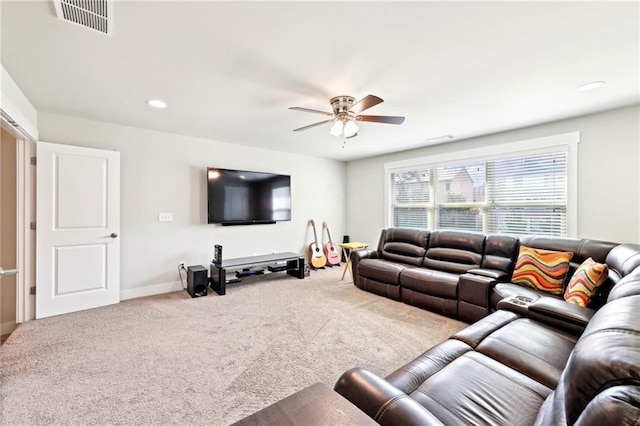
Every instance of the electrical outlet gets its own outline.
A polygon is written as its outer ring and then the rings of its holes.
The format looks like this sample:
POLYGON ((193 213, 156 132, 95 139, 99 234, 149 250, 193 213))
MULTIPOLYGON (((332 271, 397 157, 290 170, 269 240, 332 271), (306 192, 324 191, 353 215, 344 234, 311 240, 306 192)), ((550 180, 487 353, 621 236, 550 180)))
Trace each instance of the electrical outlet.
POLYGON ((159 222, 171 222, 173 221, 173 217, 172 212, 161 212, 160 214, 159 212, 158 218, 159 222))
POLYGON ((185 261, 181 261, 179 264, 179 268, 181 269, 185 269, 185 263, 186 263, 185 261))

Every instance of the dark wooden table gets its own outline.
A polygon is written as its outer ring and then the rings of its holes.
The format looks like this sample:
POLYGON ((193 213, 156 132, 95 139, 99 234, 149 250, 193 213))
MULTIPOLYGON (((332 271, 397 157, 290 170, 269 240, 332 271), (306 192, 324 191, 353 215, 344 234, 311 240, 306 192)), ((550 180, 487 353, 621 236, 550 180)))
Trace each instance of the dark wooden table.
POLYGON ((269 406, 241 420, 234 425, 315 425, 327 426, 332 425, 377 425, 376 422, 336 392, 321 383, 316 383, 269 406))

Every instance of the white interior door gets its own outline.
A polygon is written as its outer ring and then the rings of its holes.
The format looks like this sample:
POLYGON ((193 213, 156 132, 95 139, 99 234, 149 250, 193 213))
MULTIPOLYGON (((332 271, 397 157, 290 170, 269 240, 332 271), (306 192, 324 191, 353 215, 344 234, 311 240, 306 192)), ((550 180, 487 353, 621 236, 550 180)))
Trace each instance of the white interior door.
POLYGON ((102 306, 119 302, 120 240, 120 189, 120 152, 39 142, 37 144, 37 169, 36 202, 37 206, 36 261, 36 318, 40 318, 102 306))

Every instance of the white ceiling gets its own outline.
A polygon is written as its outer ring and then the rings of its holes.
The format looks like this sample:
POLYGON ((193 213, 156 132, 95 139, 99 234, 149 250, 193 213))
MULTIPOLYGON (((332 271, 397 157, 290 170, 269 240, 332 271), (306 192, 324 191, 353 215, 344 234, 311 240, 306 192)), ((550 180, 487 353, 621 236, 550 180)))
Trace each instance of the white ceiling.
POLYGON ((113 7, 113 33, 111 37, 58 20, 51 1, 1 1, 1 62, 39 112, 50 112, 191 136, 345 161, 427 145, 426 139, 450 133, 461 139, 639 103, 640 99, 639 2, 310 2, 116 1, 113 7), (362 122, 358 136, 346 142, 329 135, 329 124, 294 134, 293 129, 325 119, 320 115, 287 110, 290 105, 330 111, 329 98, 348 94, 358 99, 373 93, 386 101, 366 112, 371 115, 406 115, 406 122, 400 126, 362 122), (606 80, 606 86, 588 93, 575 90, 579 85, 596 80, 606 80), (151 98, 164 99, 170 106, 163 110, 152 109, 144 102, 151 98))

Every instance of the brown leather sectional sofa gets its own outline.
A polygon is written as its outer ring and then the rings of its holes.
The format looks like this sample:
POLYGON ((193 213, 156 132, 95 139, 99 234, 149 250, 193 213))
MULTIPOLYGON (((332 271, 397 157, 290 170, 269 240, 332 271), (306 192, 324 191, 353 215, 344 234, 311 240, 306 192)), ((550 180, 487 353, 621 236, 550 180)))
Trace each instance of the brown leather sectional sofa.
POLYGON ((383 379, 363 368, 350 369, 337 382, 335 389, 380 424, 434 424, 567 425, 640 424, 640 246, 578 239, 543 237, 518 238, 464 232, 389 229, 382 231, 378 250, 362 250, 352 253, 354 283, 362 289, 474 323, 429 350, 383 379), (587 308, 573 305, 556 296, 550 296, 509 282, 520 244, 530 247, 574 252, 568 280, 577 266, 588 257, 608 265, 609 276, 587 308))
POLYGON ((579 316, 578 325, 582 324, 585 316, 589 318, 604 302, 613 285, 640 263, 640 248, 632 244, 621 244, 585 239, 533 236, 518 238, 506 235, 489 235, 462 231, 391 228, 382 231, 377 249, 354 250, 351 257, 355 285, 359 288, 438 313, 470 322, 476 321, 496 309, 501 300, 518 296, 529 298, 533 303, 544 297, 539 303, 555 303, 550 298, 561 300, 561 296, 553 296, 510 282, 520 246, 574 253, 565 281, 566 285, 576 268, 585 260, 590 257, 597 262, 607 264, 609 268, 609 278, 592 298, 588 309, 576 309, 560 304, 565 309, 571 309, 571 317, 561 319, 566 327, 571 328, 573 314, 579 316))

